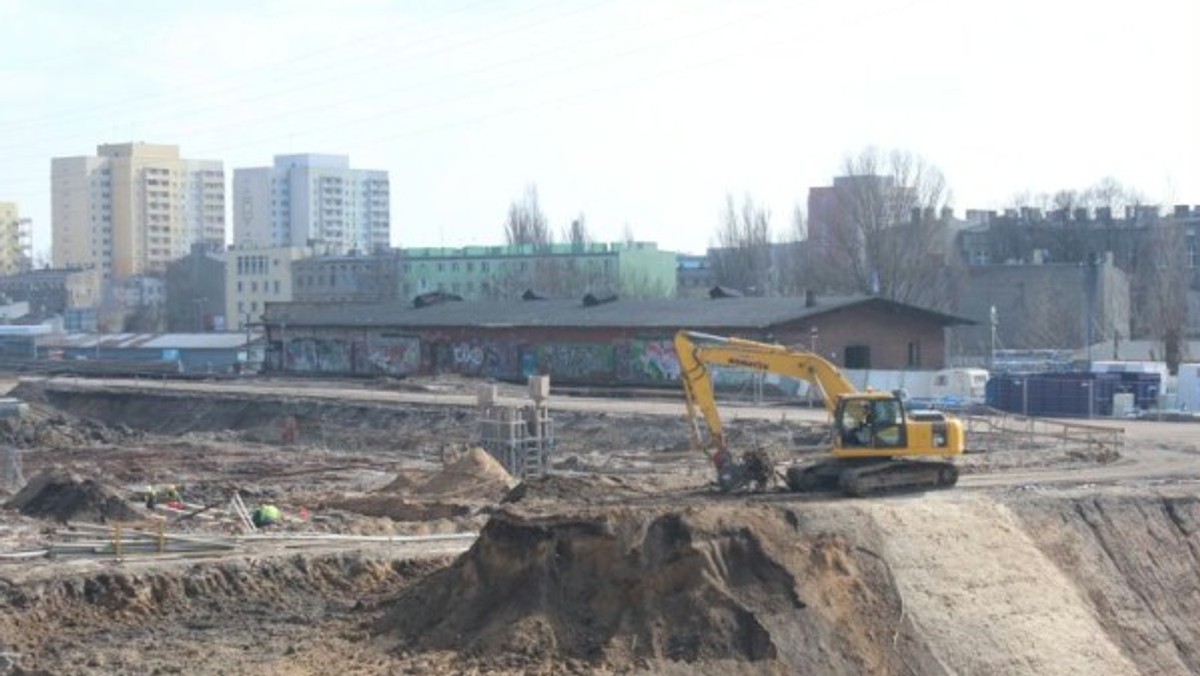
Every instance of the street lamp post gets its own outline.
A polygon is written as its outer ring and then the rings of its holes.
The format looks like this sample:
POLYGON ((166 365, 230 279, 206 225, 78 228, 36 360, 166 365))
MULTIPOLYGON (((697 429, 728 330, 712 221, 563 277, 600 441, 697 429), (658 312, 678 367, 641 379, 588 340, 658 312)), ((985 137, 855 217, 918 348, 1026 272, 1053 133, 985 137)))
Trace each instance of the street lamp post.
POLYGON ((993 304, 990 308, 990 315, 989 319, 990 327, 990 343, 988 359, 988 367, 989 371, 994 371, 994 361, 997 329, 998 323, 998 316, 996 308, 993 304))

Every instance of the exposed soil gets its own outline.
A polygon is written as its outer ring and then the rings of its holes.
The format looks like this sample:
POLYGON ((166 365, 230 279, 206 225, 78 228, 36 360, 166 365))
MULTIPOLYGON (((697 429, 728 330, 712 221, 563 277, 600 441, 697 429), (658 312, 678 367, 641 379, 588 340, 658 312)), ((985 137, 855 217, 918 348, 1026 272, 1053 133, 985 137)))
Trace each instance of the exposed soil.
MULTIPOLYGON (((578 405, 556 414, 556 474, 516 485, 488 455, 472 448, 475 414, 466 406, 379 400, 381 390, 346 388, 337 397, 307 398, 304 385, 285 384, 275 393, 200 394, 182 389, 93 392, 76 384, 38 383, 16 389, 34 404, 30 419, 0 428, 0 440, 18 444, 29 485, 0 512, 0 673, 42 670, 46 673, 456 674, 460 673, 847 674, 1200 673, 1200 498, 1195 428, 1137 423, 1125 446, 998 443, 961 459, 965 476, 955 490, 866 501, 785 493, 716 495, 707 457, 686 449, 688 432, 682 421, 648 412, 620 413, 578 405), (203 540, 240 532, 227 507, 235 491, 249 505, 269 501, 282 507, 286 519, 270 533, 393 536, 480 531, 479 539, 457 559, 441 546, 329 539, 311 547, 282 540, 194 558, 154 557, 59 560, 17 555, 50 545, 69 523, 130 518, 203 540), (183 485, 187 510, 146 510, 136 493, 162 483, 183 485)), ((726 424, 736 448, 767 448, 781 464, 812 455, 824 432, 805 412, 739 411, 726 424)), ((409 383, 381 392, 388 396, 469 391, 472 383, 409 383)))
POLYGON ((93 479, 85 479, 70 472, 58 470, 46 470, 36 476, 19 492, 3 505, 9 509, 15 509, 28 516, 51 518, 63 523, 70 521, 92 521, 96 522, 125 521, 137 518, 137 512, 115 491, 93 479))

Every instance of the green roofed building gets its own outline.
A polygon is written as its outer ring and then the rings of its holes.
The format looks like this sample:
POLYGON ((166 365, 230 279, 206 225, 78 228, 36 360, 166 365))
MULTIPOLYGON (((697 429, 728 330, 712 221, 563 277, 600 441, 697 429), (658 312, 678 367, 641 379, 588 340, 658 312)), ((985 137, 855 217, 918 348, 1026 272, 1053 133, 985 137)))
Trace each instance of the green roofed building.
POLYGON ((674 297, 676 290, 676 253, 657 249, 657 244, 646 242, 576 244, 497 246, 471 246, 459 248, 420 247, 402 249, 401 292, 405 298, 436 291, 457 295, 466 300, 513 299, 528 291, 551 297, 580 297, 587 294, 633 297, 674 297))

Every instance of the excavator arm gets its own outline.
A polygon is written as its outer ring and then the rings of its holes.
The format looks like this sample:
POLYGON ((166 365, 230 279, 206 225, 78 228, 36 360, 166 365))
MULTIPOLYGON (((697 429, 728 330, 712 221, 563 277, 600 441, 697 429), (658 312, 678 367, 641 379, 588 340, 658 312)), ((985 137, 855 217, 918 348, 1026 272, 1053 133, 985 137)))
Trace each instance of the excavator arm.
POLYGON ((832 413, 838 399, 843 395, 854 392, 855 388, 836 367, 813 353, 793 351, 781 346, 737 338, 724 337, 689 331, 679 331, 675 338, 675 346, 680 365, 693 442, 699 449, 706 446, 696 423, 697 411, 704 418, 708 431, 708 446, 712 448, 711 458, 717 470, 719 483, 727 490, 751 481, 764 482, 762 460, 750 463, 754 471, 748 474, 729 452, 717 406, 711 366, 726 366, 782 375, 803 379, 819 387, 827 409, 832 413))

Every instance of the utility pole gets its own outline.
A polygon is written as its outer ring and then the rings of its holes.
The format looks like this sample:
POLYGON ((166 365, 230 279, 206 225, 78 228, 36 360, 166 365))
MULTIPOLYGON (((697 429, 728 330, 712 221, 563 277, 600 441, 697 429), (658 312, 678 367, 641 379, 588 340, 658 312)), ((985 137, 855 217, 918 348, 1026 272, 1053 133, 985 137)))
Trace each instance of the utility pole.
POLYGON ((994 363, 996 338, 998 323, 998 316, 995 304, 990 307, 990 343, 988 361, 988 371, 994 371, 994 363))

